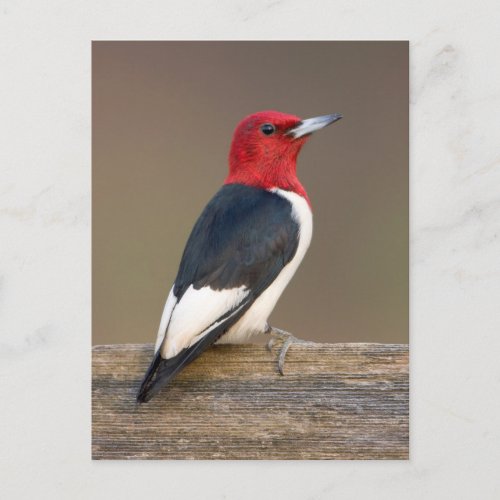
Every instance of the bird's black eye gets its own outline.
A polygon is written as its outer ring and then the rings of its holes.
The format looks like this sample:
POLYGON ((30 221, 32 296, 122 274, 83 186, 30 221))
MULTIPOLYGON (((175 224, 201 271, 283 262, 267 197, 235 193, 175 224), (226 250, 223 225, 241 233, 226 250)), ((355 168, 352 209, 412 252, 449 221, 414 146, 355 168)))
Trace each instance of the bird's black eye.
POLYGON ((260 129, 264 134, 269 136, 275 132, 275 128, 272 124, 267 123, 263 125, 262 125, 260 129))

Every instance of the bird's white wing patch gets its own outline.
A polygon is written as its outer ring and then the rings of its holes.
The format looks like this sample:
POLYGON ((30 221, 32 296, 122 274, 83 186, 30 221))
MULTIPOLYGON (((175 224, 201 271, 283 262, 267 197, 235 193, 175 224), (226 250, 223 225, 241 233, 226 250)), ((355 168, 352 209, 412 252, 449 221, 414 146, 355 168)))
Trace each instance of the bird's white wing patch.
MULTIPOLYGON (((207 286, 197 290, 191 285, 185 292, 178 303, 172 291, 167 300, 161 322, 160 329, 167 333, 157 346, 161 346, 161 356, 165 359, 173 357, 183 349, 194 344, 220 324, 220 318, 233 309, 235 314, 249 292, 245 286, 230 289, 214 290, 207 286)), ((160 340, 160 331, 157 339, 160 340)))
POLYGON ((173 292, 173 286, 169 293, 162 315, 155 345, 155 354, 162 344, 165 337, 165 334, 174 308, 177 303, 177 299, 173 292))

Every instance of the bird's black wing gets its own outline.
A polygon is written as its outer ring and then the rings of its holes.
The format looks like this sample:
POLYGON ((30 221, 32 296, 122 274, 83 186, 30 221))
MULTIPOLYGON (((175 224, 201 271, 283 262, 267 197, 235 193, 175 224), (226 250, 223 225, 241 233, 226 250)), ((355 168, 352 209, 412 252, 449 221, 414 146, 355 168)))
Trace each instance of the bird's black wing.
POLYGON ((171 340, 181 329, 183 319, 180 314, 199 315, 205 323, 191 332, 188 340, 197 342, 186 345, 172 357, 166 356, 159 348, 143 381, 137 398, 140 402, 148 400, 186 365, 212 344, 243 316, 259 295, 273 282, 284 267, 294 256, 298 246, 299 236, 299 226, 293 215, 293 208, 290 202, 278 194, 261 189, 237 184, 224 185, 206 207, 196 223, 186 245, 173 289, 173 299, 176 303, 169 319, 163 344, 171 340), (207 303, 202 306, 216 313, 209 320, 196 310, 183 311, 181 304, 194 303, 197 291, 209 296, 207 303), (238 298, 229 302, 226 295, 233 290, 240 290, 238 298), (220 311, 220 296, 229 305, 220 311))
POLYGON ((270 284, 285 265, 294 257, 298 244, 299 227, 292 214, 292 206, 290 202, 277 194, 262 189, 236 184, 224 185, 206 207, 194 227, 186 245, 174 286, 174 293, 179 301, 191 284, 196 290, 208 285, 213 290, 229 289, 245 285, 256 297, 270 284))

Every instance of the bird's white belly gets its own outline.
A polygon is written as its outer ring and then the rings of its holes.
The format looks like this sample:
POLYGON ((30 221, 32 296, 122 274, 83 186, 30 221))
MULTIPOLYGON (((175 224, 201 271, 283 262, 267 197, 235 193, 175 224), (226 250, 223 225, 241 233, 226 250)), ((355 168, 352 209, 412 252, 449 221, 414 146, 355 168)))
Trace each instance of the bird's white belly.
POLYGON ((283 269, 275 280, 255 301, 246 313, 219 339, 218 343, 242 343, 247 341, 252 335, 265 332, 268 318, 273 310, 279 298, 298 268, 311 242, 313 225, 312 220, 312 212, 306 200, 302 197, 292 192, 276 189, 271 190, 291 202, 293 209, 292 213, 300 227, 298 247, 293 258, 283 269))

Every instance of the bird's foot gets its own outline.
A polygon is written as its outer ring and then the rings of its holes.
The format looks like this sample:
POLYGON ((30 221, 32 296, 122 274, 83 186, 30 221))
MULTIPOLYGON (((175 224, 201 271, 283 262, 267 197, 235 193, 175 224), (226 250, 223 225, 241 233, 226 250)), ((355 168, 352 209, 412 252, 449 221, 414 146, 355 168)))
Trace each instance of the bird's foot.
POLYGON ((278 369, 280 374, 284 375, 283 369, 285 361, 286 354, 289 348, 293 344, 308 344, 311 342, 304 340, 300 339, 296 337, 290 333, 285 331, 284 330, 269 326, 266 332, 271 335, 271 339, 268 341, 267 346, 268 350, 271 351, 276 342, 283 342, 278 356, 278 369))

